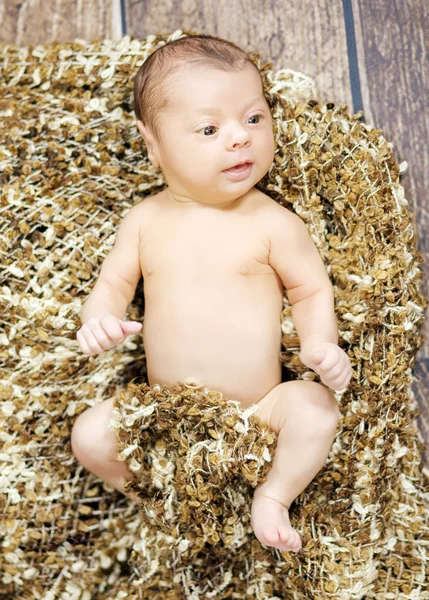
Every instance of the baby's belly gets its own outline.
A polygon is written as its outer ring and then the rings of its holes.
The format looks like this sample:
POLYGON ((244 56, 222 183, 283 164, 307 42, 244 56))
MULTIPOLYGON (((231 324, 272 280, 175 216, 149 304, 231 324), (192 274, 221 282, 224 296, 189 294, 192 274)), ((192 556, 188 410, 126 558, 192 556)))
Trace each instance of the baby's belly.
POLYGON ((204 386, 221 392, 226 398, 238 400, 244 407, 257 402, 281 381, 281 362, 280 357, 282 336, 280 318, 282 307, 282 294, 274 278, 263 281, 244 279, 233 286, 218 287, 201 285, 192 289, 188 286, 165 287, 156 283, 157 290, 151 290, 151 282, 145 281, 145 310, 143 334, 149 384, 161 383, 172 384, 190 377, 202 382, 204 386))

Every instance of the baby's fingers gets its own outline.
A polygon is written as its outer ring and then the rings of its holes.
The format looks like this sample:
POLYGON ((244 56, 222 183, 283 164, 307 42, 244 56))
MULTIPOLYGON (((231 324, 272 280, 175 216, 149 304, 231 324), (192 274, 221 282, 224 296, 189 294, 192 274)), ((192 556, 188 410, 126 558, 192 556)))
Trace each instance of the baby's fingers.
POLYGON ((138 333, 141 329, 142 328, 142 324, 136 321, 126 321, 120 323, 122 331, 125 335, 126 336, 138 333))
POLYGON ((351 367, 347 359, 347 364, 343 367, 340 373, 335 375, 332 377, 330 372, 328 376, 332 383, 332 388, 338 391, 344 390, 348 385, 350 381, 352 374, 351 367))
POLYGON ((347 359, 340 359, 337 364, 336 362, 333 367, 327 371, 325 371, 325 373, 330 379, 334 380, 339 379, 343 379, 344 373, 346 369, 346 367, 347 359))
POLYGON ((119 319, 118 319, 112 315, 107 314, 91 318, 84 324, 80 330, 85 339, 85 340, 91 351, 91 355, 101 353, 112 348, 124 339, 119 323, 119 319))
POLYGON ((352 377, 352 369, 350 364, 349 363, 342 374, 342 377, 340 377, 340 381, 338 389, 342 390, 346 388, 350 382, 352 377))
POLYGON ((341 391, 345 390, 348 386, 349 382, 350 384, 351 377, 349 374, 347 377, 343 379, 340 383, 336 385, 335 390, 337 391, 341 391))
POLYGON ((118 344, 122 342, 125 337, 121 327, 121 323, 119 319, 112 315, 103 315, 96 326, 97 330, 97 334, 103 335, 107 336, 106 342, 111 343, 118 344))
POLYGON ((329 376, 334 376, 337 374, 339 374, 344 367, 344 363, 341 356, 341 352, 339 348, 338 349, 334 349, 329 352, 318 366, 319 370, 320 370, 325 374, 329 374, 329 376))
POLYGON ((90 356, 103 352, 103 349, 98 342, 91 330, 87 329, 83 330, 82 329, 77 332, 77 337, 79 345, 82 351, 86 354, 90 356))

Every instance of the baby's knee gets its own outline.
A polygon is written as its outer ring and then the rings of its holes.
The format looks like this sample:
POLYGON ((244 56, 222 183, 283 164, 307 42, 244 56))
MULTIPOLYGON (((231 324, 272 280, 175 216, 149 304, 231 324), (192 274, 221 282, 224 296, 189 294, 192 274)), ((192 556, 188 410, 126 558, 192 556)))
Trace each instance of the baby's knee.
POLYGON ((309 414, 312 422, 315 426, 315 428, 326 430, 326 429, 335 431, 340 417, 340 410, 338 402, 333 394, 329 389, 318 383, 314 382, 306 382, 310 384, 307 390, 307 404, 309 408, 309 414))
POLYGON ((91 456, 92 447, 94 442, 95 426, 90 423, 91 419, 88 419, 88 410, 80 414, 73 425, 71 433, 71 445, 72 451, 76 458, 82 463, 87 461, 88 456, 91 456))
POLYGON ((78 416, 73 426, 71 433, 71 445, 72 451, 76 458, 84 465, 105 460, 113 460, 116 456, 115 433, 107 429, 108 422, 96 414, 94 408, 88 409, 78 416))

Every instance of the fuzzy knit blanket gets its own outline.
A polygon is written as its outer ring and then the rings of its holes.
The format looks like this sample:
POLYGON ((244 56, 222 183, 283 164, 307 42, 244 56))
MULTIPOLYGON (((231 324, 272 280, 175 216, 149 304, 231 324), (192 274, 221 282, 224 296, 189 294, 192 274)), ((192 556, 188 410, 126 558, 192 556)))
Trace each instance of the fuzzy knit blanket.
MULTIPOLYGON (((147 385, 142 336, 129 336, 121 346, 91 358, 80 352, 76 338, 81 307, 99 275, 100 266, 113 244, 118 224, 132 206, 166 187, 163 174, 151 166, 132 111, 133 78, 143 61, 160 43, 190 33, 177 31, 170 35, 152 35, 143 40, 98 41, 27 47, 0 46, 0 274, 0 597, 10 600, 77 600, 336 599, 429 600, 429 475, 422 462, 423 442, 416 425, 417 407, 410 386, 427 300, 419 293, 422 257, 416 250, 416 236, 400 176, 407 164, 397 164, 391 142, 344 106, 318 102, 313 80, 289 69, 275 72, 255 54, 251 56, 263 75, 264 91, 273 114, 277 147, 273 166, 257 187, 303 218, 325 264, 334 288, 340 345, 349 355, 354 375, 346 392, 336 395, 342 411, 336 437, 324 468, 291 506, 291 522, 304 540, 301 553, 283 553, 259 544, 250 527, 250 507, 254 489, 267 473, 278 440, 254 414, 216 391, 192 390, 180 382, 172 386, 147 385), (118 454, 134 474, 128 486, 142 499, 138 506, 85 470, 71 453, 70 432, 79 413, 110 397, 116 397, 111 426, 117 433, 118 454)), ((299 343, 286 297, 281 317, 284 379, 320 379, 299 361, 299 343)), ((137 294, 125 318, 144 319, 144 298, 137 294)))

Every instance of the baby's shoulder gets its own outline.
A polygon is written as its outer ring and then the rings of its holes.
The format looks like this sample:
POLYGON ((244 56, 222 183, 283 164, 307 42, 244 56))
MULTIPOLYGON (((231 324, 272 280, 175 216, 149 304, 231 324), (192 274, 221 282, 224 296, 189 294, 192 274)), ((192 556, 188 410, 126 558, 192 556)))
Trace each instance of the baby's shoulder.
POLYGON ((157 194, 155 196, 151 196, 146 198, 138 203, 130 209, 129 213, 133 214, 133 219, 138 220, 141 226, 147 224, 156 210, 158 209, 159 203, 156 198, 157 194))
POLYGON ((256 218, 253 219, 253 222, 257 223, 259 228, 263 231, 265 238, 271 241, 277 238, 283 238, 292 235, 295 231, 302 232, 302 219, 292 210, 281 204, 262 192, 257 191, 260 193, 257 204, 259 210, 256 218))
POLYGON ((287 219, 291 214, 293 219, 294 212, 282 205, 278 202, 266 194, 260 191, 261 190, 256 190, 256 196, 255 194, 256 203, 261 215, 269 222, 275 223, 277 220, 282 218, 287 219))

